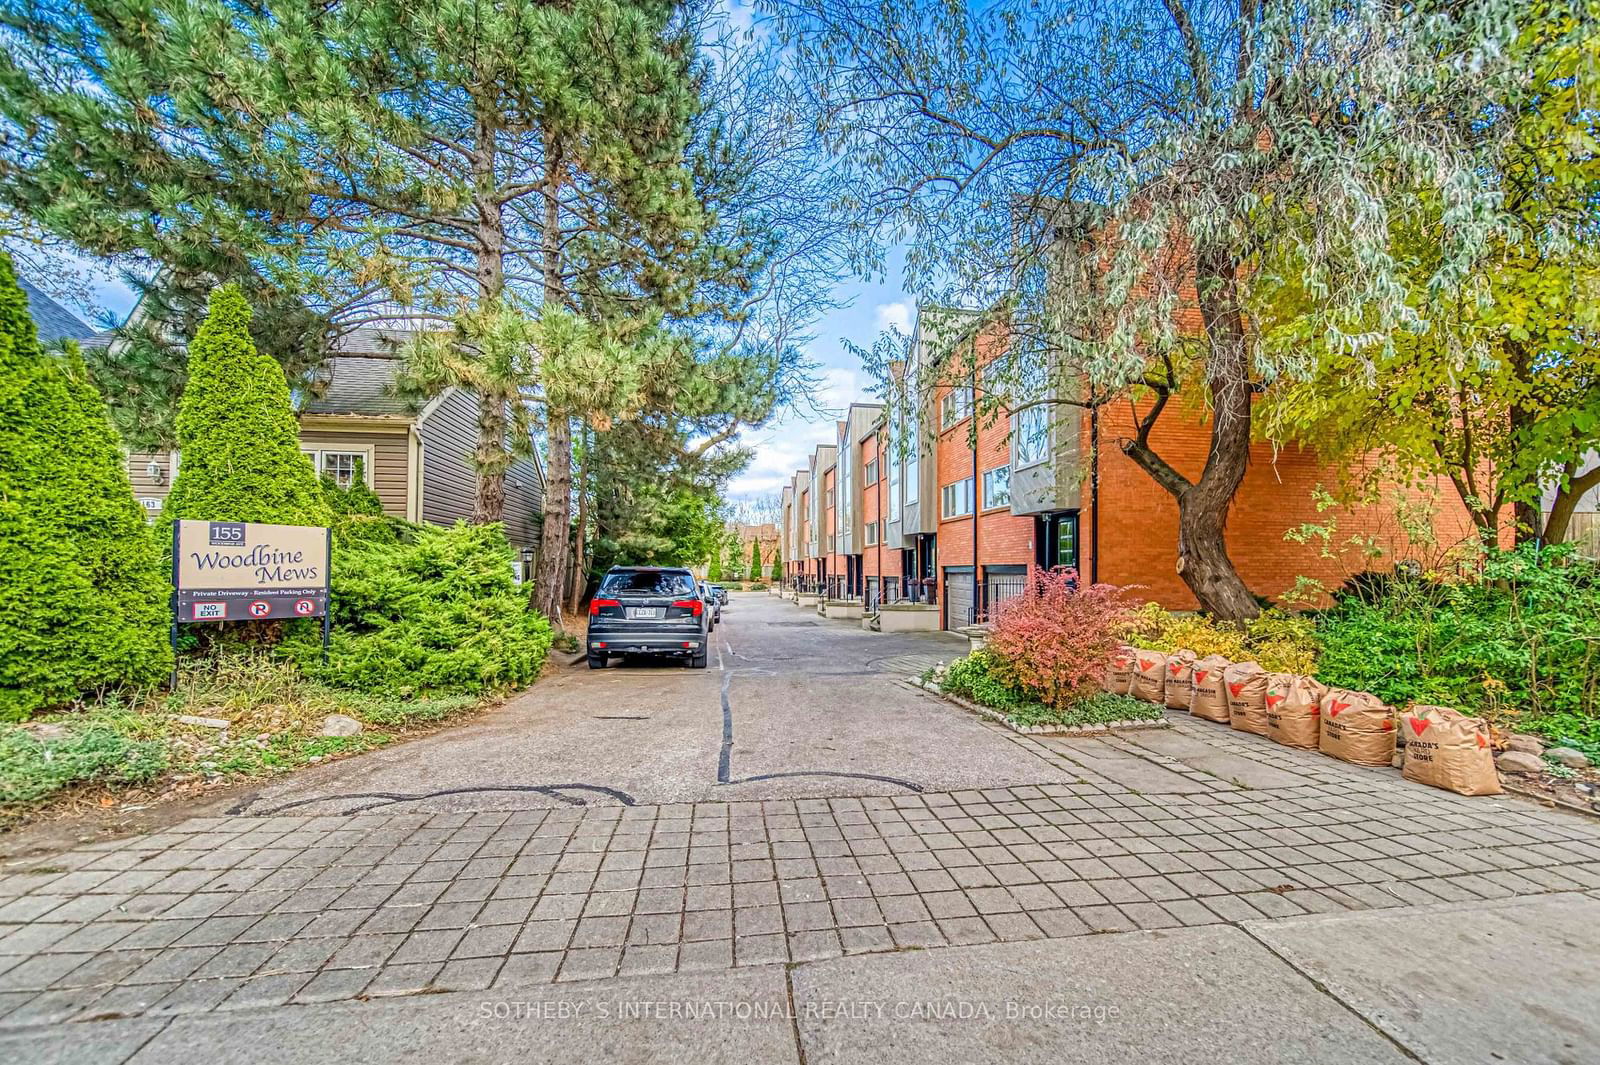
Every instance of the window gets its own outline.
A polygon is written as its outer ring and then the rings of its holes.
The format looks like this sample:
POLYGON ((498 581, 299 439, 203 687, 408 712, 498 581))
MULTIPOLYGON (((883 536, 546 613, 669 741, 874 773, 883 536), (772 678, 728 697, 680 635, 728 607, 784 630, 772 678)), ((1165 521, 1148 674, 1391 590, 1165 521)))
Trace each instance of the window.
POLYGON ((1043 461, 1047 457, 1049 437, 1049 412, 1046 406, 1041 405, 1027 408, 1014 417, 1014 447, 1015 463, 1019 468, 1043 461))
POLYGON ((963 420, 971 414, 973 407, 973 391, 970 385, 965 385, 948 390, 941 401, 941 427, 947 428, 963 420))
POLYGON ((874 522, 864 524, 865 545, 872 546, 878 544, 878 523, 874 522))
POLYGON ((875 485, 878 480, 878 460, 875 458, 866 463, 864 475, 864 486, 869 487, 875 485))
POLYGON ((825 508, 830 509, 835 508, 835 492, 833 488, 827 488, 825 496, 825 508))
POLYGON ((984 473, 982 502, 985 510, 1010 505, 1009 475, 1010 466, 999 466, 984 473))
MULTIPOLYGON (((903 466, 895 452, 891 450, 888 455, 888 521, 893 522, 899 521, 901 516, 901 486, 903 474, 903 466)), ((892 449, 899 446, 898 435, 892 432, 887 445, 892 449)), ((895 423, 898 428, 899 419, 897 414, 895 423)))
POLYGON ((692 596, 697 594, 696 582, 691 574, 685 571, 625 570, 606 574, 598 593, 602 596, 639 595, 650 596, 692 596))
POLYGON ((942 516, 947 519, 970 515, 973 510, 973 479, 970 477, 942 487, 942 516))
POLYGON ((361 470, 362 479, 370 488, 373 483, 373 458, 371 450, 349 451, 321 451, 303 448, 301 452, 309 458, 316 473, 331 477, 341 488, 348 488, 355 482, 357 470, 361 470))

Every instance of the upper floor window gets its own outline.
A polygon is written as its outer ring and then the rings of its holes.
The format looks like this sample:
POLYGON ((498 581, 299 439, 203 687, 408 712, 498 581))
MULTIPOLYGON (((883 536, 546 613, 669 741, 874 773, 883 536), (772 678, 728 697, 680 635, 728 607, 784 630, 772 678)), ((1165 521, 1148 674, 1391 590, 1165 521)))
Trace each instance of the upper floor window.
POLYGON ((870 522, 865 524, 864 529, 864 542, 866 546, 872 546, 878 543, 878 522, 870 522))
POLYGON ((973 388, 969 385, 964 385, 948 390, 941 401, 941 428, 948 428, 970 416, 973 408, 973 388))
POLYGON ((1014 446, 1015 466, 1022 467, 1043 461, 1047 457, 1049 438, 1049 410, 1044 404, 1026 408, 1014 417, 1014 446))
POLYGON ((944 486, 942 490, 941 513, 943 518, 948 519, 970 515, 973 511, 973 495, 974 483, 971 477, 944 486))
POLYGON ((875 485, 878 480, 878 460, 875 458, 866 463, 864 474, 864 486, 869 487, 875 485))
POLYGON ((1009 486, 1010 466, 1006 465, 985 472, 983 476, 983 488, 982 503, 984 510, 1008 506, 1011 500, 1009 486))

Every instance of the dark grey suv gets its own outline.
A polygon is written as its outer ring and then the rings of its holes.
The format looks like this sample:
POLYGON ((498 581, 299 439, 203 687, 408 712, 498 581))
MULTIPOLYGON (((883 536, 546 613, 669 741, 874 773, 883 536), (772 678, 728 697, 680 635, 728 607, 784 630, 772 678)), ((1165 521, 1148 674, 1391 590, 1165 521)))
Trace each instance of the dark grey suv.
POLYGON ((686 568, 636 567, 613 567, 604 577, 591 603, 587 640, 588 665, 593 669, 604 668, 612 655, 650 655, 686 658, 691 668, 706 669, 710 615, 693 574, 686 568))

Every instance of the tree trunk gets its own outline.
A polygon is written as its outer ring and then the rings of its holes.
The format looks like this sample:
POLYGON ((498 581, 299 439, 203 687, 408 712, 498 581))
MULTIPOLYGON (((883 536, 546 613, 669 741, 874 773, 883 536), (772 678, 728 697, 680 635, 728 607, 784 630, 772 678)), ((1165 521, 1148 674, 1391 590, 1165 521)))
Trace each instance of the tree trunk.
POLYGON ((1600 485, 1600 464, 1580 474, 1569 476, 1568 486, 1558 489, 1543 528, 1543 539, 1546 544, 1557 544, 1566 542, 1572 517, 1581 498, 1589 491, 1600 485))
POLYGON ((569 601, 572 612, 578 613, 586 587, 586 531, 588 512, 588 491, 587 476, 592 464, 589 431, 585 429, 583 435, 585 448, 583 462, 576 471, 577 509, 574 531, 573 558, 569 601))
MULTIPOLYGON (((1538 504, 1518 499, 1512 505, 1515 544, 1530 543, 1541 536, 1538 504)), ((1508 420, 1511 438, 1514 446, 1518 445, 1537 417, 1524 398, 1511 403, 1508 420)), ((1517 381, 1531 384, 1534 372, 1527 346, 1514 340, 1507 340, 1507 349, 1513 373, 1517 381)), ((1499 490, 1504 492, 1504 482, 1500 482, 1499 490)))
POLYGON ((1223 249, 1200 249, 1195 257, 1198 300, 1209 348, 1206 369, 1212 414, 1211 436, 1206 463, 1198 480, 1191 483, 1151 449, 1148 438, 1167 400, 1164 393, 1141 422, 1137 439, 1123 442, 1123 450, 1175 498, 1179 511, 1178 573, 1203 610, 1225 621, 1245 621, 1260 613, 1259 604, 1236 570, 1227 551, 1224 531, 1231 504, 1247 470, 1251 437, 1252 392, 1249 355, 1240 305, 1235 264, 1223 249))
MULTIPOLYGON (((546 408, 547 473, 542 510, 542 530, 533 593, 533 606, 562 630, 563 574, 569 551, 572 439, 569 412, 546 408)), ((564 304, 561 271, 561 241, 559 206, 564 162, 560 144, 547 135, 545 147, 545 205, 542 238, 544 307, 558 307, 564 304)))
POLYGON ((547 472, 542 513, 542 536, 536 568, 533 601, 534 608, 545 615, 556 628, 563 628, 561 617, 564 587, 563 577, 569 542, 569 511, 571 490, 571 452, 572 440, 570 423, 565 415, 550 411, 546 434, 548 443, 547 472))
MULTIPOLYGON (((477 218, 475 268, 480 305, 489 306, 500 299, 504 288, 505 238, 501 204, 496 195, 495 153, 495 130, 492 117, 481 113, 475 125, 476 149, 473 156, 474 198, 477 218)), ((474 470, 477 480, 473 512, 473 524, 487 524, 504 520, 506 472, 511 464, 508 407, 517 397, 500 388, 486 388, 478 394, 478 440, 474 455, 474 470)))

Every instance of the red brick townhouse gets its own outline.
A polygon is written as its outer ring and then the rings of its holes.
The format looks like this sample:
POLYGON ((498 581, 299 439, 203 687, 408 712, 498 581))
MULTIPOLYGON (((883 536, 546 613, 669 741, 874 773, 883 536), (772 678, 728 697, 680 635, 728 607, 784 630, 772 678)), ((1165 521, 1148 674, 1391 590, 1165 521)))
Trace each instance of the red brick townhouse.
MULTIPOLYGON (((975 339, 978 374, 904 392, 905 399, 887 406, 852 403, 831 444, 820 445, 784 493, 783 533, 789 582, 837 599, 919 606, 930 625, 963 628, 1024 588, 1030 571, 1072 566, 1088 580, 1137 586, 1139 595, 1178 610, 1197 606, 1177 572, 1177 506, 1171 497, 1123 453, 1117 442, 1132 436, 1140 409, 1127 400, 1102 407, 1096 416, 1072 406, 1025 406, 1011 415, 975 417, 984 365, 1005 352, 1005 331, 992 325, 975 339)), ((1226 526, 1231 554, 1246 583, 1259 594, 1278 597, 1304 575, 1334 587, 1367 563, 1357 556, 1326 558, 1319 545, 1293 543, 1284 534, 1306 523, 1337 521, 1341 541, 1363 533, 1395 540, 1391 503, 1318 512, 1314 490, 1335 487, 1348 471, 1330 466, 1305 449, 1259 444, 1226 526)), ((1206 421, 1169 408, 1152 435, 1152 447, 1187 477, 1198 476, 1210 441, 1206 421)), ((936 376, 949 344, 935 339, 959 312, 922 308, 914 325, 909 365, 896 369, 903 382, 925 382, 936 376)), ((1410 494, 1433 498, 1438 542, 1449 545, 1471 534, 1470 523, 1454 492, 1423 486, 1410 494)))

